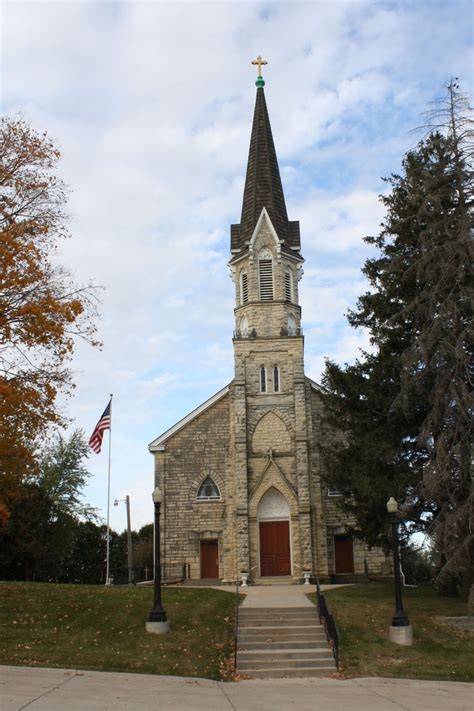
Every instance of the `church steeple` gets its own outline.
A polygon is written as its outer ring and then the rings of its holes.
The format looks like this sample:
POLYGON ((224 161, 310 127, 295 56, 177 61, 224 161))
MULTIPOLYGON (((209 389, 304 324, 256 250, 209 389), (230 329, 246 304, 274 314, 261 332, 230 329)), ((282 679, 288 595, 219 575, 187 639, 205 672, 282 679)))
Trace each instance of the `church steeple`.
POLYGON ((253 63, 259 66, 259 75, 256 83, 257 92, 249 152, 240 224, 231 225, 231 252, 236 260, 245 253, 263 209, 265 208, 276 232, 283 252, 298 255, 300 247, 299 222, 289 222, 267 107, 263 88, 265 83, 261 75, 260 66, 265 63, 259 56, 253 63))

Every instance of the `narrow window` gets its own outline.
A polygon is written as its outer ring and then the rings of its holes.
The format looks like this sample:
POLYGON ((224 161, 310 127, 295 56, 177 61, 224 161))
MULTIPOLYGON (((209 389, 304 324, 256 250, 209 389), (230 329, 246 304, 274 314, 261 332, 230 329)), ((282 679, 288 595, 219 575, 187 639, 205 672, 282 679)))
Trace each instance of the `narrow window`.
POLYGON ((280 390, 280 377, 279 368, 278 366, 274 366, 273 371, 273 391, 275 392, 279 392, 280 390))
POLYGON ((266 370, 265 366, 262 365, 260 368, 260 392, 265 393, 266 391, 266 370))
POLYGON ((240 301, 241 305, 248 303, 248 276, 246 271, 241 271, 240 288, 240 301))
POLYGON ((242 337, 246 338, 248 335, 249 328, 248 324, 248 320, 247 317, 243 317, 240 321, 240 333, 242 337))
POLYGON ((296 331, 297 327, 296 325, 296 321, 293 315, 290 314, 288 317, 287 327, 289 336, 293 336, 296 335, 296 331))
POLYGON ((260 299, 262 301, 268 301, 273 300, 273 278, 272 259, 272 255, 269 249, 265 247, 261 251, 259 257, 259 277, 260 299))
POLYGON ((287 267, 285 270, 285 299, 288 303, 293 301, 293 283, 291 270, 287 267))
POLYGON ((198 491, 197 496, 197 500, 205 501, 212 500, 220 500, 220 493, 218 488, 214 481, 208 476, 202 483, 198 491))

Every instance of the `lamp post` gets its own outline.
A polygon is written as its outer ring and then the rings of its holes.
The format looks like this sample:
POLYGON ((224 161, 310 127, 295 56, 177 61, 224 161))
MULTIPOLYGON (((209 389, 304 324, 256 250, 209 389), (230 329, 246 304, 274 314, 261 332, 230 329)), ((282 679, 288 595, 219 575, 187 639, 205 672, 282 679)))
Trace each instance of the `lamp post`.
POLYGON ((125 502, 126 506, 127 522, 127 540, 128 562, 128 582, 130 585, 133 584, 133 551, 132 544, 131 527, 130 504, 130 499, 128 494, 124 500, 114 499, 114 506, 118 506, 119 503, 125 502))
POLYGON ((157 485, 152 493, 152 497, 154 504, 154 604, 146 624, 146 631, 157 634, 162 634, 168 632, 170 627, 166 614, 161 601, 161 563, 160 540, 160 511, 163 498, 163 493, 157 485))
POLYGON ((406 614, 403 607, 401 584, 398 528, 399 524, 398 513, 398 503, 392 496, 387 503, 387 510, 390 517, 392 532, 393 560, 394 564, 395 600, 395 610, 389 630, 389 634, 390 640, 400 645, 409 646, 413 644, 413 632, 412 627, 406 614))

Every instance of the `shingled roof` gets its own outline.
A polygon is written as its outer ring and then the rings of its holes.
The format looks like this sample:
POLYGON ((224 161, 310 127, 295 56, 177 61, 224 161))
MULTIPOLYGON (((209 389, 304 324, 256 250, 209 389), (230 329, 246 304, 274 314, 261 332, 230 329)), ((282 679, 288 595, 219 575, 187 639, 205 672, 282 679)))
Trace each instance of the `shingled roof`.
POLYGON ((279 169, 263 87, 258 85, 250 145, 240 224, 231 225, 231 250, 237 260, 249 247, 245 244, 250 240, 263 208, 265 207, 280 240, 283 240, 282 250, 297 255, 300 247, 299 222, 289 222, 279 169))

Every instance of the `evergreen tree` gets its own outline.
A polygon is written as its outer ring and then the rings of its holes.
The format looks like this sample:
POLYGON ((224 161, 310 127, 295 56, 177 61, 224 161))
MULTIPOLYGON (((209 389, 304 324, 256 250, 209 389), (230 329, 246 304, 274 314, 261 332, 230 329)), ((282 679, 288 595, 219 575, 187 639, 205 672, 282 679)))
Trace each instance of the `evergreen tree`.
POLYGON ((378 256, 367 261, 363 269, 372 289, 359 298, 356 310, 349 314, 350 325, 369 329, 373 352, 363 354, 355 365, 342 367, 328 361, 323 381, 328 391, 326 401, 332 424, 342 433, 339 440, 325 447, 326 481, 345 495, 342 506, 355 517, 357 532, 371 544, 387 545, 385 502, 392 494, 402 502, 407 531, 429 527, 442 557, 440 579, 450 575, 460 576, 467 582, 472 574, 472 535, 469 528, 470 486, 469 356, 468 335, 470 316, 469 284, 471 255, 472 172, 468 170, 470 132, 465 101, 452 81, 448 87, 447 107, 448 125, 430 132, 404 159, 402 175, 393 175, 387 180, 392 192, 380 198, 388 210, 379 236, 364 238, 378 249, 378 256))

